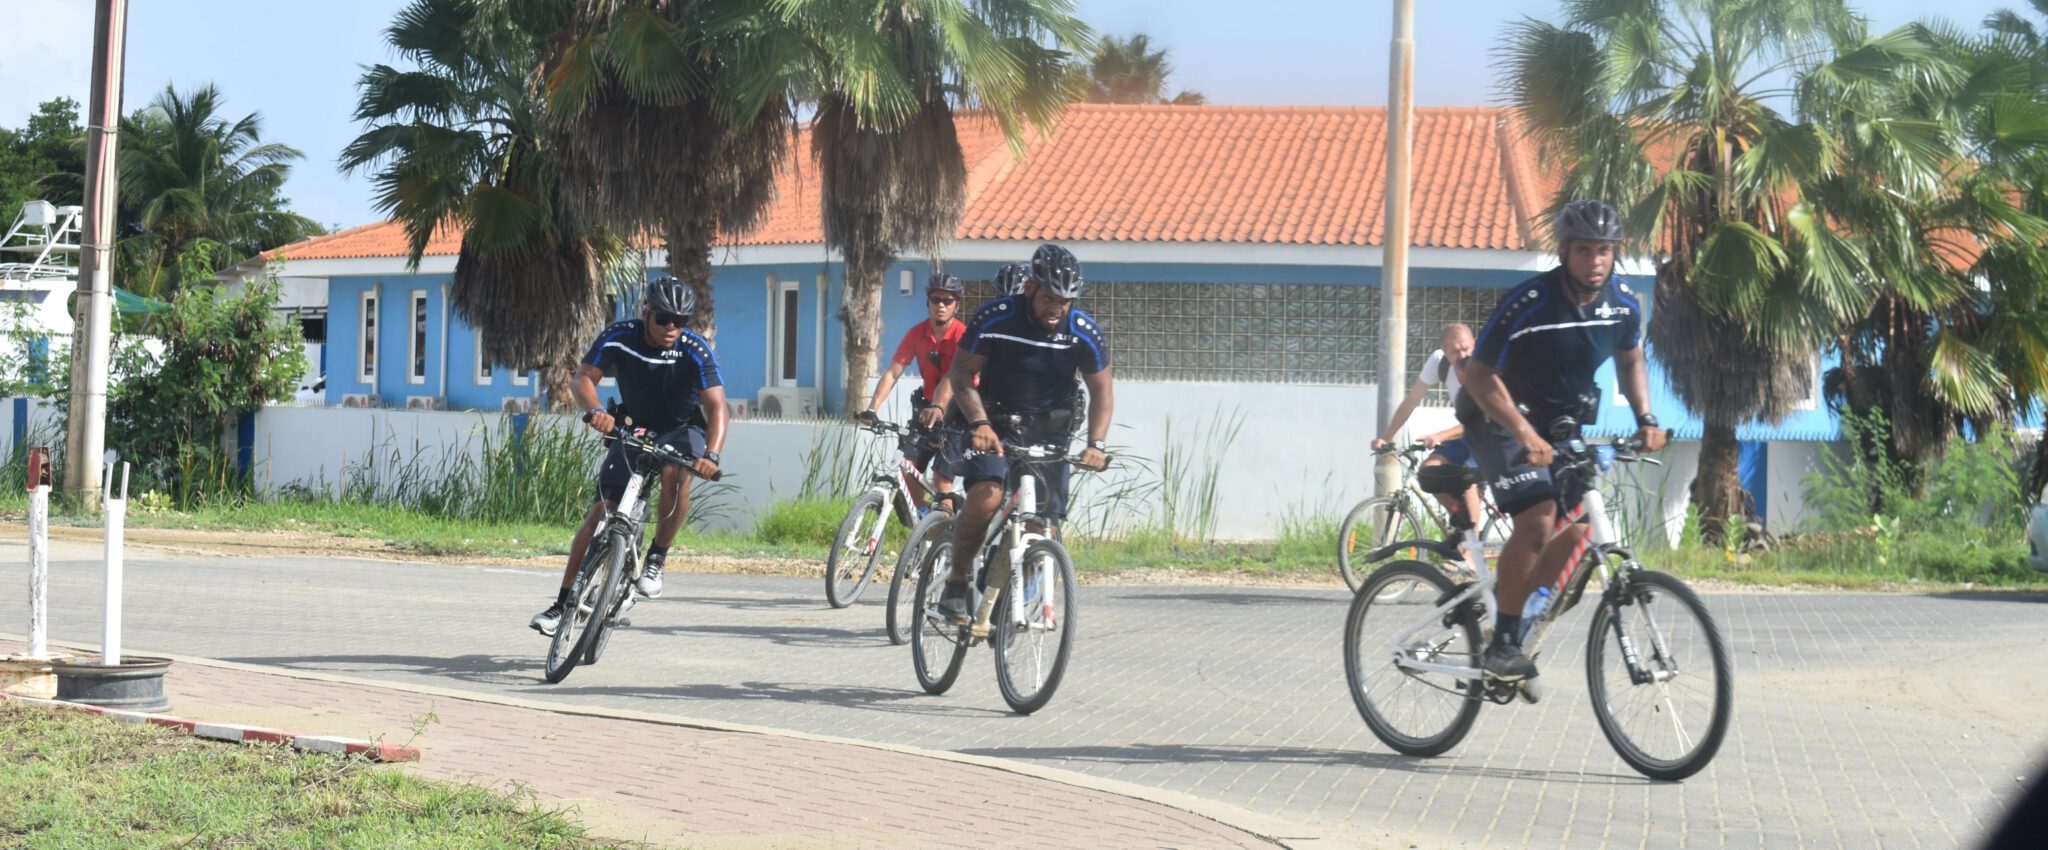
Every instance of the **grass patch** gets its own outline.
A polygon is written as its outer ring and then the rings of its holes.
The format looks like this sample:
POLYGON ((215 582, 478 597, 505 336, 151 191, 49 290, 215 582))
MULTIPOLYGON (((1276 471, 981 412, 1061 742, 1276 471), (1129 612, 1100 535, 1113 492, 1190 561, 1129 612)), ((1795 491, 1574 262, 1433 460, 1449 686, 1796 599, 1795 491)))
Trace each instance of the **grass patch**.
POLYGON ((1873 589, 1902 585, 1968 585, 1991 588, 2048 589, 2048 575, 2030 569, 2024 547, 2016 540, 2000 540, 1982 531, 1910 534, 1887 538, 1875 532, 1853 531, 1794 536, 1770 550, 1745 556, 1697 546, 1644 554, 1645 564, 1690 578, 1709 578, 1763 586, 1812 585, 1850 589, 1873 589))
MULTIPOLYGON (((854 499, 808 496, 779 502, 759 518, 751 538, 759 544, 788 549, 807 555, 823 558, 828 551, 854 499)), ((892 509, 885 520, 888 524, 885 531, 884 550, 899 551, 908 536, 908 527, 896 520, 892 509)))
POLYGON ((469 785, 430 781, 355 759, 299 754, 283 747, 228 745, 203 741, 155 727, 120 723, 74 713, 0 702, 0 830, 0 847, 98 848, 249 847, 315 850, 334 848, 439 848, 588 850, 645 846, 594 840, 563 813, 538 807, 530 796, 516 796, 469 785))

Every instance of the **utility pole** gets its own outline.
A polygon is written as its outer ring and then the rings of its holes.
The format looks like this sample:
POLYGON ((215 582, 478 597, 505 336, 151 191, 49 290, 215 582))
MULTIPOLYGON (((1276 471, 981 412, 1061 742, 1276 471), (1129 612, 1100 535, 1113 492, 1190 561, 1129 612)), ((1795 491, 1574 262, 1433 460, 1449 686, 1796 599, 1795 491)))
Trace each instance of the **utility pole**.
POLYGON ((110 275, 118 196, 118 129, 121 113, 127 0, 96 0, 92 85, 88 115, 84 238, 72 343, 71 389, 64 470, 65 488, 88 511, 94 510, 104 452, 108 366, 113 302, 110 275))
MULTIPOLYGON (((1409 213, 1410 207, 1412 139, 1413 0, 1395 0, 1387 120, 1385 210, 1384 220, 1380 342, 1376 420, 1377 433, 1385 433, 1404 392, 1408 280, 1408 250, 1411 238, 1409 213)), ((1376 464, 1377 494, 1391 494, 1399 485, 1399 467, 1396 454, 1381 455, 1376 464)))

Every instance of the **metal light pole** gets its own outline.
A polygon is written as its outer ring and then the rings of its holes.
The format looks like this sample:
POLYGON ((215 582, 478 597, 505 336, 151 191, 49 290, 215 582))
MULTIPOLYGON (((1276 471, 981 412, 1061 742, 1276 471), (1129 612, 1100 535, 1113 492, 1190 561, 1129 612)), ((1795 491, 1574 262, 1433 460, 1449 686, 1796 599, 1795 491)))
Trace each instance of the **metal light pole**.
MULTIPOLYGON (((1384 221, 1380 343, 1376 423, 1376 433, 1384 434, 1404 394, 1407 317, 1408 249, 1411 237, 1409 216, 1411 182, 1410 163, 1412 141, 1413 0, 1395 0, 1392 38, 1386 155, 1386 213, 1384 221)), ((1377 494, 1389 494, 1399 486, 1399 467, 1396 454, 1381 455, 1376 464, 1377 494)))
POLYGON ((65 489, 89 511, 95 504, 103 458, 110 335, 113 303, 110 276, 118 193, 117 155, 125 46, 126 0, 96 0, 92 87, 88 117, 85 205, 87 209, 72 348, 71 392, 65 463, 65 489), (85 338, 81 352, 80 332, 85 338))

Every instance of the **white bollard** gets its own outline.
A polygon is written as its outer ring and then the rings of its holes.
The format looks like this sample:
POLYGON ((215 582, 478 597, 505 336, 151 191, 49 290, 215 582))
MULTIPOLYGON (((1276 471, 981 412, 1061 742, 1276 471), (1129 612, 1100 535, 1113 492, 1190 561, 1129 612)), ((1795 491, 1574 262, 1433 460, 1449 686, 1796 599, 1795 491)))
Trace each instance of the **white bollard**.
POLYGON ((129 463, 122 463, 121 487, 117 498, 113 485, 113 469, 110 464, 106 469, 102 491, 104 499, 106 530, 105 552, 106 568, 102 661, 104 666, 117 666, 121 664, 120 644, 122 581, 122 543, 124 535, 125 508, 129 463))
POLYGON ((47 660, 48 517, 50 486, 38 484, 30 489, 29 506, 29 603, 30 615, 27 657, 36 660, 47 660))

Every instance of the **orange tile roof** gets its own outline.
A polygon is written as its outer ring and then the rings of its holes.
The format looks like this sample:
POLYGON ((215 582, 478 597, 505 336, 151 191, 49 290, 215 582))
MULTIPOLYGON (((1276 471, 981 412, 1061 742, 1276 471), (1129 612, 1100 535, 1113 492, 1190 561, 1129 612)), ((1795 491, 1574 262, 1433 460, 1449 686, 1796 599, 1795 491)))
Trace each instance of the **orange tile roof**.
MULTIPOLYGON (((958 129, 969 174, 967 207, 956 234, 960 240, 1056 240, 1367 246, 1383 245, 1386 112, 1383 108, 1075 105, 1050 134, 1028 138, 1016 156, 992 122, 964 115, 958 129)), ((1494 108, 1418 108, 1415 112, 1413 246, 1527 251, 1540 249, 1530 225, 1554 189, 1555 177, 1541 173, 1531 144, 1511 129, 1507 110, 1494 108)), ((819 174, 804 133, 779 177, 779 194, 752 232, 725 238, 724 245, 819 244, 819 174)), ((383 222, 296 243, 273 252, 287 259, 400 256, 405 248, 401 230, 383 222)), ((427 254, 456 254, 458 240, 453 233, 438 233, 427 254)))

